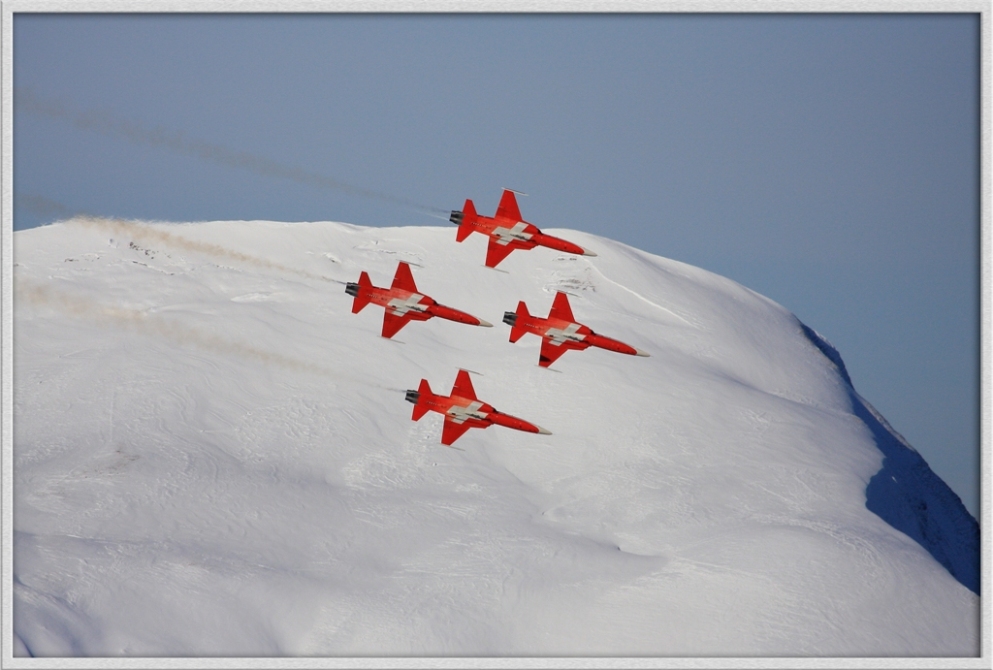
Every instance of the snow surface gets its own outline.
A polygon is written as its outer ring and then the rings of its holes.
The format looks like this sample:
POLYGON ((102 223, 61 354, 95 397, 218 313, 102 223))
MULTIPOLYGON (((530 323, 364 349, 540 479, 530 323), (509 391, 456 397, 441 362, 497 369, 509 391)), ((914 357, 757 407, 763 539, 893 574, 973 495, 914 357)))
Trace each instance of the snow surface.
POLYGON ((365 228, 341 223, 226 222, 155 225, 79 218, 14 234, 14 635, 17 655, 332 655, 673 655, 976 656, 979 652, 978 528, 958 499, 852 389, 838 353, 784 308, 726 278, 583 232, 550 230, 600 254, 586 259, 544 249, 513 253, 496 271, 483 267, 486 240, 478 236, 456 245, 454 227, 365 228), (546 315, 556 290, 568 290, 577 320, 652 354, 644 359, 594 349, 567 353, 549 370, 538 368, 538 337, 511 344, 500 316, 523 299, 534 314, 546 315), (437 319, 408 325, 391 341, 379 337, 383 310, 371 306, 356 316, 342 285, 366 269, 377 286, 389 285, 398 260, 411 261, 420 292, 497 324, 486 330, 437 319), (548 437, 494 427, 467 432, 452 450, 439 445, 442 418, 434 413, 415 423, 402 392, 426 377, 435 391, 448 393, 459 366, 472 370, 479 399, 553 431, 548 437))

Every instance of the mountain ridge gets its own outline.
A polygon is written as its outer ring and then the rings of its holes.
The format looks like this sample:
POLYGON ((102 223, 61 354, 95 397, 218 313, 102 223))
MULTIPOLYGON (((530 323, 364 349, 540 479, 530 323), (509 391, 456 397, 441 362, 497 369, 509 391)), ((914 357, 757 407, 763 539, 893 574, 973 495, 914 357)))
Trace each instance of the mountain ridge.
POLYGON ((27 654, 208 654, 491 653, 975 655, 978 645, 978 526, 951 491, 855 391, 838 351, 784 308, 729 279, 576 230, 564 233, 600 255, 590 260, 541 249, 511 254, 498 271, 482 268, 485 242, 455 243, 451 227, 373 229, 334 223, 215 222, 192 224, 140 223, 89 219, 57 224, 15 234, 15 632, 27 654), (401 391, 425 377, 437 392, 448 392, 458 366, 483 372, 474 382, 480 399, 552 430, 547 438, 493 428, 468 432, 454 452, 439 446, 440 416, 413 423, 401 391), (577 320, 652 353, 647 360, 599 351, 568 352, 549 371, 537 368, 537 337, 510 344, 497 316, 523 299, 536 315, 546 313, 555 290, 569 290, 577 320), (497 328, 477 329, 436 319, 408 325, 393 341, 380 339, 381 309, 352 315, 342 285, 367 269, 376 285, 387 285, 398 260, 412 261, 418 287, 439 301, 492 320, 497 328), (194 603, 229 620, 171 615, 169 589, 190 585, 194 603), (96 565, 95 576, 80 577, 78 560, 96 565), (152 573, 144 584, 123 577, 152 573))

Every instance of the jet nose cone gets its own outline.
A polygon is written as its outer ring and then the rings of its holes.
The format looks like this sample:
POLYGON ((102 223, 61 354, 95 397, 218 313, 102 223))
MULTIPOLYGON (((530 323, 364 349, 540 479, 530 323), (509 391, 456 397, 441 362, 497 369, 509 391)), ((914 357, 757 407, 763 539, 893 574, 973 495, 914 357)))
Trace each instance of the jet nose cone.
POLYGON ((596 257, 597 255, 595 252, 588 250, 584 248, 583 251, 583 255, 585 256, 596 257))
POLYGON ((548 435, 553 434, 549 431, 541 427, 536 425, 535 427, 538 428, 538 432, 539 434, 548 435))
POLYGON ((651 355, 650 354, 640 349, 636 348, 636 355, 639 356, 644 357, 648 357, 651 355))
POLYGON ((482 327, 492 327, 492 324, 482 319, 478 319, 479 323, 478 325, 482 327))

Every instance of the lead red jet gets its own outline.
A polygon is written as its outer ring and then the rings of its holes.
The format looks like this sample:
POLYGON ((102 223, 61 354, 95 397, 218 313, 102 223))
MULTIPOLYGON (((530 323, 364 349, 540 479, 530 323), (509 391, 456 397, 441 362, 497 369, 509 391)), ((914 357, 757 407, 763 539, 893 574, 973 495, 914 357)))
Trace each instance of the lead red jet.
POLYGON ((425 321, 435 316, 457 322, 476 326, 493 327, 490 323, 464 312, 440 304, 430 297, 419 293, 415 284, 408 264, 400 261, 390 289, 374 287, 366 271, 362 271, 358 283, 346 283, 346 293, 354 297, 352 313, 358 313, 371 302, 385 308, 382 337, 389 339, 412 320, 425 321))
POLYGON ((582 350, 594 346, 624 354, 648 357, 648 353, 619 341, 598 334, 588 327, 575 321, 566 293, 557 292, 548 317, 542 318, 530 314, 525 303, 520 301, 516 312, 505 312, 503 321, 512 327, 509 339, 513 344, 526 333, 538 334, 542 339, 539 361, 539 366, 547 368, 568 349, 582 350))
POLYGON ((489 241, 485 265, 493 268, 515 249, 531 249, 538 245, 572 254, 590 256, 597 256, 594 252, 589 251, 571 242, 543 233, 534 225, 523 220, 513 191, 505 188, 494 217, 478 216, 472 200, 466 199, 463 211, 453 210, 449 220, 459 226, 456 239, 460 243, 473 233, 478 232, 489 236, 489 241))
POLYGON ((446 446, 450 446, 470 428, 486 428, 494 424, 526 432, 550 435, 549 431, 516 417, 498 411, 488 404, 478 400, 466 370, 459 370, 450 396, 437 395, 432 392, 426 379, 421 379, 418 390, 406 390, 406 400, 414 404, 412 420, 418 421, 430 410, 444 415, 444 420, 441 443, 446 446))

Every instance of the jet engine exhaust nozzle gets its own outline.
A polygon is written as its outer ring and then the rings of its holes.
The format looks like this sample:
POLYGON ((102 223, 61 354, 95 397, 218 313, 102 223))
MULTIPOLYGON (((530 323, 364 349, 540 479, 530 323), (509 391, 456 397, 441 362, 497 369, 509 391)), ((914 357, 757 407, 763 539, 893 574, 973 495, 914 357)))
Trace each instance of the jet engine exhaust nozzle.
POLYGON ((461 225, 463 218, 463 212, 458 210, 452 210, 450 217, 450 222, 457 225, 461 225))
POLYGON ((346 284, 345 292, 349 295, 354 297, 358 296, 360 290, 360 286, 356 283, 350 282, 346 284))
POLYGON ((416 390, 406 390, 405 400, 416 405, 419 399, 419 392, 416 390))
POLYGON ((514 326, 518 317, 517 313, 511 312, 504 312, 503 322, 508 325, 514 326))

